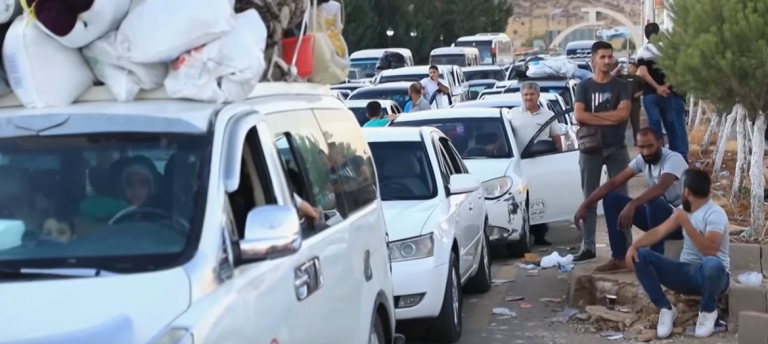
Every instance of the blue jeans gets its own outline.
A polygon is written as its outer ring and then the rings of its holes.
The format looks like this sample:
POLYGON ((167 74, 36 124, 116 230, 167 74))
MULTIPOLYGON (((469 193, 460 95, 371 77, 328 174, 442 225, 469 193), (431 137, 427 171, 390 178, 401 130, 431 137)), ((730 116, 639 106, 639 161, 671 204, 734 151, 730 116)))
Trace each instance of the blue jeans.
MULTIPOLYGON (((624 194, 617 192, 610 192, 603 200, 604 214, 608 231, 609 241, 613 259, 623 260, 632 241, 631 231, 625 231, 619 228, 618 223, 620 213, 632 199, 624 194)), ((668 219, 674 213, 671 206, 664 198, 657 198, 635 209, 633 221, 633 225, 646 232, 658 226, 668 219)), ((664 240, 652 245, 650 249, 664 255, 664 240)), ((682 233, 680 228, 667 237, 667 239, 682 239, 682 233)))
POLYGON ((688 161, 688 150, 689 152, 685 113, 685 101, 682 97, 675 95, 671 95, 664 97, 657 95, 643 95, 643 106, 645 109, 649 126, 655 129, 659 137, 663 137, 662 124, 668 136, 669 149, 679 153, 688 161))
POLYGON ((679 294, 701 296, 700 311, 709 313, 716 310, 718 297, 728 289, 730 282, 730 277, 724 264, 719 258, 710 256, 704 257, 700 264, 689 263, 672 260, 660 254, 645 248, 640 248, 637 255, 638 260, 634 265, 636 277, 654 305, 660 309, 668 309, 672 306, 662 290, 663 286, 679 294))

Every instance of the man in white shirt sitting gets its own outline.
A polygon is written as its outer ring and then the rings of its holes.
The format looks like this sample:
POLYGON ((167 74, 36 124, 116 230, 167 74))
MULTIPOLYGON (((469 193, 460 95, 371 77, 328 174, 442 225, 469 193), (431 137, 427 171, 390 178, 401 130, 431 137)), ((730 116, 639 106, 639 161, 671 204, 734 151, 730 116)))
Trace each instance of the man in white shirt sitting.
MULTIPOLYGON (((521 90, 523 102, 523 106, 510 110, 510 119, 511 125, 514 131, 516 144, 521 152, 536 133, 554 114, 546 108, 542 108, 539 104, 540 92, 540 87, 535 82, 525 82, 521 84, 521 90)), ((553 140, 559 152, 563 150, 562 143, 560 136, 562 135, 557 120, 547 126, 534 141, 547 140, 553 140)), ((534 245, 548 246, 552 244, 545 239, 548 228, 546 224, 531 226, 531 233, 534 237, 534 245)))
POLYGON ((718 316, 717 307, 718 297, 728 290, 730 279, 728 217, 724 209, 709 199, 711 180, 707 172, 697 169, 687 169, 683 175, 683 197, 682 204, 669 219, 636 240, 630 247, 626 255, 626 263, 630 266, 634 265, 636 277, 652 302, 660 311, 657 328, 657 337, 661 339, 668 337, 672 333, 678 312, 665 295, 662 286, 678 293, 701 296, 700 309, 694 333, 696 337, 707 337, 714 333, 718 316), (647 248, 662 240, 679 227, 682 227, 684 236, 683 246, 679 261, 668 258, 647 248))
MULTIPOLYGON (((433 96, 435 92, 440 91, 446 96, 450 96, 450 90, 445 80, 439 78, 439 68, 432 64, 429 68, 429 77, 425 78, 420 81, 423 89, 423 94, 427 101, 431 101, 433 96)), ((440 99, 436 99, 434 103, 443 105, 440 99)), ((443 106, 437 106, 440 107, 445 107, 443 106)))

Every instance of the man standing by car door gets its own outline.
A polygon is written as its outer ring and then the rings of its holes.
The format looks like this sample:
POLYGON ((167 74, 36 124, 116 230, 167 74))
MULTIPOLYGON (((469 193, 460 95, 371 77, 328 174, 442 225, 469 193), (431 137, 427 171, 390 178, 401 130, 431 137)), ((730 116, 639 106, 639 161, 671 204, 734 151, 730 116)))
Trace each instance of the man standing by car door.
MULTIPOLYGON (((421 80, 420 83, 423 89, 424 96, 427 100, 431 100, 435 92, 439 91, 448 97, 452 96, 445 80, 439 78, 439 70, 437 66, 431 65, 428 70, 429 76, 421 80)), ((436 98, 434 103, 438 104, 438 108, 446 107, 448 106, 442 103, 440 98, 436 98)))
MULTIPOLYGON (((611 69, 614 60, 612 44, 599 40, 592 45, 592 63, 595 69, 594 77, 580 81, 577 87, 575 106, 575 119, 580 125, 576 135, 579 141, 580 156, 579 160, 583 193, 585 198, 589 197, 600 185, 602 169, 605 165, 610 178, 614 178, 624 170, 629 163, 629 157, 625 141, 625 132, 631 106, 631 96, 629 86, 626 82, 612 76, 611 69)), ((574 224, 584 232, 581 252, 573 261, 580 262, 596 258, 596 227, 597 213, 596 204, 588 207, 584 221, 574 224)), ((619 193, 628 194, 627 185, 619 186, 619 193)))

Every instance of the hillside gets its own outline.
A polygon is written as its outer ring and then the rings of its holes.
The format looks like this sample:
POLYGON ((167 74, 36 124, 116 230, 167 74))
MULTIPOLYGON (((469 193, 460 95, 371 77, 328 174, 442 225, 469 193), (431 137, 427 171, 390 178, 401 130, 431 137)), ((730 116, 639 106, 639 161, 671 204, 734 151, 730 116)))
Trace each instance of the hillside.
MULTIPOLYGON (((510 20, 510 24, 507 29, 507 35, 514 40, 523 42, 532 37, 542 37, 548 28, 554 30, 563 30, 574 24, 586 21, 586 14, 580 11, 586 7, 603 7, 624 14, 630 20, 638 26, 641 21, 641 0, 510 0, 514 6, 514 15, 510 20), (562 9, 560 13, 552 17, 552 21, 548 24, 550 15, 558 9, 562 9)), ((604 20, 608 27, 624 25, 608 16, 604 16, 598 20, 604 20)))

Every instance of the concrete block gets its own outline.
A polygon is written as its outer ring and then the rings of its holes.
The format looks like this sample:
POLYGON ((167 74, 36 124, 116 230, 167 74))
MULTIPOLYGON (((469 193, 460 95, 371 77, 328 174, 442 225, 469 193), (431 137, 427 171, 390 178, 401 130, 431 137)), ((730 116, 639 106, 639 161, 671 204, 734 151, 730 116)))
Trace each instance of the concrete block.
POLYGON ((741 329, 738 334, 738 344, 751 344, 768 343, 768 314, 755 312, 741 312, 738 317, 738 327, 741 329))
POLYGON ((568 304, 572 306, 579 307, 586 305, 594 304, 594 282, 593 277, 590 272, 585 269, 580 269, 578 267, 572 271, 570 275, 568 299, 567 300, 568 304))
POLYGON ((752 271, 762 272, 761 255, 761 246, 754 244, 748 244, 730 243, 730 263, 731 269, 735 274, 739 272, 752 271))
POLYGON ((739 314, 742 312, 747 312, 768 313, 768 305, 766 299, 768 295, 764 286, 758 287, 750 287, 742 285, 732 279, 728 295, 729 314, 728 325, 729 331, 735 333, 738 329, 739 314))
POLYGON ((663 243, 665 244, 664 252, 666 257, 675 260, 679 260, 683 245, 683 240, 667 240, 663 243))

